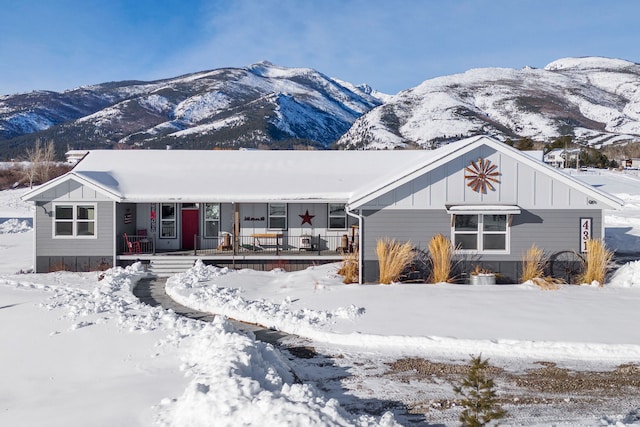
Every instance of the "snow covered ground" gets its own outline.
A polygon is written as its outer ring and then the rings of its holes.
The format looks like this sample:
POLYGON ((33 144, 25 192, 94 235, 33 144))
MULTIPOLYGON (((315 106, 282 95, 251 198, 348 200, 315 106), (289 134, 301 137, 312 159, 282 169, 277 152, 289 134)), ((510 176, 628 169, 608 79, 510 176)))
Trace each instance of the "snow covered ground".
MULTIPOLYGON (((188 272, 168 279, 167 292, 185 305, 301 335, 300 342, 342 356, 324 368, 294 362, 294 371, 306 384, 297 383, 290 369, 292 365, 279 351, 237 331, 221 317, 211 324, 185 319, 166 311, 140 304, 130 291, 143 273, 135 268, 111 270, 102 277, 95 273, 16 274, 31 269, 32 259, 31 207, 19 201, 20 190, 0 192, 0 338, 0 425, 128 426, 273 425, 403 425, 407 419, 391 412, 366 410, 404 389, 404 393, 432 392, 434 386, 451 395, 451 384, 437 384, 425 389, 412 382, 391 385, 382 375, 389 361, 408 356, 465 363, 470 354, 481 354, 493 362, 519 370, 542 359, 578 369, 610 369, 622 363, 640 363, 640 311, 640 261, 624 264, 602 289, 594 286, 565 286, 557 291, 542 291, 529 284, 488 286, 395 284, 391 285, 343 285, 334 264, 292 273, 224 270, 199 264, 188 272), (331 370, 340 372, 337 388, 315 387, 307 383, 331 370), (367 368, 381 375, 368 375, 367 389, 358 391, 353 377, 367 368)), ((640 181, 637 176, 591 171, 578 177, 625 200, 623 211, 606 213, 607 245, 622 252, 640 252, 640 181)), ((574 425, 631 425, 637 420, 627 415, 640 406, 640 401, 623 401, 616 407, 597 414, 554 413, 539 424, 574 425)), ((531 414, 511 423, 536 424, 531 414)))

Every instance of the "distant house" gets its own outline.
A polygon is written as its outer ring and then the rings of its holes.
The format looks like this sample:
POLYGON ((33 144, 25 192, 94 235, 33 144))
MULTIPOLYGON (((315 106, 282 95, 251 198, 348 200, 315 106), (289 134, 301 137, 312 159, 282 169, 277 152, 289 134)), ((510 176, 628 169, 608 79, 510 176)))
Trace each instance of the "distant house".
POLYGON ((559 149, 554 149, 545 154, 543 159, 544 163, 557 168, 562 168, 569 167, 569 165, 575 166, 578 158, 580 154, 580 149, 565 149, 557 148, 559 149))
POLYGON ((70 150, 65 153, 65 155, 67 163, 74 165, 78 163, 81 160, 87 155, 89 151, 87 150, 70 150))
POLYGON ((534 243, 548 252, 581 251, 583 239, 604 237, 603 210, 621 208, 621 200, 589 186, 505 144, 487 137, 476 137, 452 143, 435 150, 353 151, 206 151, 160 150, 92 151, 68 173, 26 194, 23 199, 35 202, 35 270, 41 273, 55 269, 88 270, 142 260, 158 273, 164 264, 168 270, 180 262, 191 263, 197 258, 209 263, 236 267, 297 269, 318 263, 341 261, 345 253, 359 250, 361 281, 375 281, 379 273, 375 245, 381 237, 410 242, 423 250, 437 232, 451 238, 461 255, 515 280, 519 273, 522 254, 534 243))
POLYGON ((634 169, 640 169, 640 158, 629 158, 631 159, 626 159, 624 162, 624 166, 625 168, 634 169))

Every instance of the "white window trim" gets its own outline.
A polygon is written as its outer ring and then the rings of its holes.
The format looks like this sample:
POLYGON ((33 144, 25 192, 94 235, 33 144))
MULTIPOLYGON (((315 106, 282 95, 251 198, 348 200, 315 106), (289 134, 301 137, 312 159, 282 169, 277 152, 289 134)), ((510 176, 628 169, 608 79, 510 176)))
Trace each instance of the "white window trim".
POLYGON ((178 208, 177 203, 160 203, 160 207, 159 211, 160 215, 159 224, 159 239, 177 239, 178 235, 178 222, 177 224, 178 208), (173 221, 174 225, 174 236, 163 236, 162 229, 164 221, 173 221), (163 205, 174 205, 174 218, 165 220, 163 217, 163 213, 162 209, 163 205))
POLYGON ((203 224, 202 234, 204 239, 215 239, 219 238, 220 232, 220 226, 221 218, 220 220, 221 212, 221 203, 203 203, 203 208, 202 212, 203 224), (217 220, 208 220, 206 216, 207 205, 218 205, 218 216, 217 220), (206 228, 207 222, 218 222, 218 235, 214 236, 206 236, 207 226, 206 228))
POLYGON ((455 234, 466 234, 475 235, 477 239, 477 245, 478 249, 459 249, 454 252, 461 254, 510 254, 511 230, 512 214, 507 214, 503 212, 484 212, 482 213, 458 212, 459 215, 478 215, 478 230, 475 232, 456 232, 455 227, 455 213, 451 219, 451 241, 455 246, 455 234), (505 232, 483 231, 484 221, 484 215, 506 215, 506 228, 505 232), (493 250, 484 250, 482 235, 496 234, 505 235, 505 249, 493 250))
POLYGON ((288 230, 288 203, 269 203, 267 209, 267 230, 288 230), (284 205, 284 215, 271 215, 271 205, 284 205), (271 218, 281 218, 284 217, 284 227, 278 228, 271 227, 271 218))
POLYGON ((328 203, 327 206, 327 229, 330 230, 346 230, 348 227, 348 220, 346 210, 346 204, 342 203, 328 203), (338 205, 338 204, 343 206, 344 210, 344 215, 331 215, 331 208, 330 210, 331 205, 338 205), (331 227, 331 219, 334 218, 344 218, 344 222, 345 226, 336 228, 331 227))
POLYGON ((98 239, 97 203, 81 203, 75 202, 73 203, 54 203, 52 206, 53 211, 52 226, 52 239, 98 239), (80 206, 88 206, 93 207, 94 213, 94 220, 78 220, 77 215, 77 208, 80 206), (56 208, 59 206, 71 206, 73 213, 71 220, 56 220, 56 208), (77 235, 77 225, 79 221, 82 222, 93 222, 94 226, 94 235, 77 235), (56 222, 68 222, 72 224, 72 235, 56 235, 56 222))

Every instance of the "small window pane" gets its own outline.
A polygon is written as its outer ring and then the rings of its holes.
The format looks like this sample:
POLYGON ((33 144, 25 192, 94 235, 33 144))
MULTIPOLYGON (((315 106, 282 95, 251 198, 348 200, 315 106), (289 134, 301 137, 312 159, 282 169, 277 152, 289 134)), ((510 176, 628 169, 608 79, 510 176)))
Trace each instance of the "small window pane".
POLYGON ((219 219, 220 211, 220 209, 219 204, 206 204, 205 209, 205 220, 215 220, 219 219))
POLYGON ((92 206, 78 206, 77 209, 77 219, 80 220, 93 220, 94 218, 94 207, 92 206))
POLYGON ((286 206, 287 205, 278 203, 279 204, 270 204, 269 207, 269 215, 272 216, 284 216, 286 213, 286 206))
POLYGON ((269 228, 276 229, 284 229, 286 226, 286 218, 282 217, 271 217, 273 218, 269 218, 269 228))
POLYGON ((78 222, 77 225, 77 235, 80 236, 91 236, 95 235, 95 224, 92 222, 78 222))
POLYGON ((205 222, 205 237, 216 237, 219 235, 219 231, 218 222, 216 221, 209 221, 205 222))
POLYGON ((345 209, 345 205, 343 204, 329 204, 329 209, 331 217, 332 216, 342 216, 346 215, 345 209))
POLYGON ((165 237, 170 238, 175 237, 175 222, 173 221, 162 221, 161 230, 161 237, 165 237))
POLYGON ((473 234, 455 234, 455 248, 463 250, 477 250, 477 235, 473 234))
POLYGON ((484 231, 506 231, 507 220, 506 219, 506 215, 484 215, 484 231))
POLYGON ((55 209, 55 218, 59 220, 65 220, 63 219, 72 220, 73 218, 73 207, 71 206, 56 206, 55 209))
POLYGON ((478 231, 478 215, 455 215, 455 231, 478 231))
POLYGON ((506 236, 503 234, 485 234, 483 237, 484 241, 483 242, 484 250, 502 250, 506 249, 506 236))
POLYGON ((334 229, 342 229, 346 228, 346 219, 343 217, 330 217, 329 226, 329 228, 334 229))
POLYGON ((56 222, 55 225, 55 235, 60 236, 72 236, 73 234, 73 223, 71 222, 56 222))
POLYGON ((163 204, 161 210, 162 208, 161 214, 163 219, 175 219, 175 205, 173 204, 163 204))

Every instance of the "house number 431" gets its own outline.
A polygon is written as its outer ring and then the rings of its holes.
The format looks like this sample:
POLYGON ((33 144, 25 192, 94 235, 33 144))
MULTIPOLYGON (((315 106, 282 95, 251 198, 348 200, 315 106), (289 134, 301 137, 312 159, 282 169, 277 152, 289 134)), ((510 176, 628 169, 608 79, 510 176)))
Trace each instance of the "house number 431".
POLYGON ((591 218, 580 218, 580 235, 581 233, 580 240, 581 252, 586 254, 587 250, 587 241, 591 239, 592 233, 592 227, 591 218))

